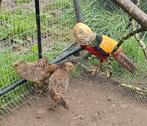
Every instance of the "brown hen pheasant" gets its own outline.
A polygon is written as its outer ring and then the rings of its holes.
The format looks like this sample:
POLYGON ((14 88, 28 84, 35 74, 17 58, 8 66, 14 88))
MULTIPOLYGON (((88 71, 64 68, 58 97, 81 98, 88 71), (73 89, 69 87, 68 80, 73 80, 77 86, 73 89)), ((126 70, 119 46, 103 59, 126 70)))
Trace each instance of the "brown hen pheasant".
POLYGON ((64 96, 66 92, 69 85, 69 72, 72 71, 73 67, 74 69, 74 65, 70 62, 66 62, 61 66, 62 67, 58 69, 50 76, 49 81, 49 93, 54 103, 51 105, 49 109, 51 109, 55 110, 56 106, 58 105, 62 105, 65 109, 69 109, 69 108, 65 100, 64 101, 64 96))
POLYGON ((55 64, 48 64, 48 62, 47 58, 43 58, 36 61, 32 62, 29 62, 19 61, 13 64, 14 69, 15 69, 17 74, 22 78, 26 80, 28 80, 34 82, 35 86, 39 88, 43 88, 46 83, 45 79, 49 76, 56 70, 60 67, 59 66, 55 64))

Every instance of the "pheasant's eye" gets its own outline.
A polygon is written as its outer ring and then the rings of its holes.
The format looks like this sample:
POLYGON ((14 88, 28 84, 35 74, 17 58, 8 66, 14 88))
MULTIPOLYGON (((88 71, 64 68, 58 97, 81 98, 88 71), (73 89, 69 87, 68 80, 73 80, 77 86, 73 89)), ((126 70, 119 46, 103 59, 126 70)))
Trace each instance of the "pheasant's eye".
POLYGON ((16 67, 19 65, 17 64, 13 65, 16 67))

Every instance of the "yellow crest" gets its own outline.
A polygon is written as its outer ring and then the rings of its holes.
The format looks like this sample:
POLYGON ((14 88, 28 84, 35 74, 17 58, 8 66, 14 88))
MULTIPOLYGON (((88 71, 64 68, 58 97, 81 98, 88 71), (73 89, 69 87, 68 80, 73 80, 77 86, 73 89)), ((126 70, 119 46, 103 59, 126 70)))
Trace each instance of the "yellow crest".
POLYGON ((95 40, 96 36, 96 33, 93 33, 91 29, 89 29, 91 28, 86 25, 80 22, 78 23, 74 26, 73 31, 74 37, 76 42, 82 45, 88 44, 95 40))

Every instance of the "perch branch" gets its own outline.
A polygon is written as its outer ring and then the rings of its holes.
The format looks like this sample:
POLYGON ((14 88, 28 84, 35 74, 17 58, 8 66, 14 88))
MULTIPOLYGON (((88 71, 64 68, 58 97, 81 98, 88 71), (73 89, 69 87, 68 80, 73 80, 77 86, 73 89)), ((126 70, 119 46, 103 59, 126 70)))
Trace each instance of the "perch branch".
POLYGON ((140 24, 143 29, 147 30, 147 14, 144 12, 133 3, 132 1, 128 0, 111 0, 114 2, 123 10, 130 16, 134 19, 140 24))
MULTIPOLYGON (((143 37, 141 38, 142 37, 138 34, 135 34, 134 36, 137 42, 138 42, 142 49, 146 59, 147 61, 147 48, 144 42, 143 37)), ((133 31, 136 29, 136 21, 134 20, 133 19, 131 23, 133 31)))
MULTIPOLYGON (((138 42, 142 49, 146 59, 147 61, 147 48, 144 42, 144 38, 143 37, 141 38, 142 37, 138 34, 135 34, 134 36, 137 42, 138 42)), ((131 20, 132 29, 133 31, 137 29, 137 24, 135 20, 133 20, 135 19, 131 20)), ((137 6, 139 7, 141 4, 141 0, 137 0, 137 6)))
POLYGON ((125 36, 121 38, 117 45, 112 52, 112 54, 119 48, 124 41, 138 33, 146 31, 145 29, 139 28, 140 29, 136 29, 135 31, 129 33, 125 36))

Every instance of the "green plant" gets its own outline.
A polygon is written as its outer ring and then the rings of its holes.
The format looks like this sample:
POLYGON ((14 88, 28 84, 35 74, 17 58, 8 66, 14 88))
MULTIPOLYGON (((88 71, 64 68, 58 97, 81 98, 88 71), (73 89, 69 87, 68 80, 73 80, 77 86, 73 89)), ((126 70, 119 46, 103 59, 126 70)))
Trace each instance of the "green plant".
MULTIPOLYGON (((69 33, 76 21, 75 19, 75 15, 72 3, 70 0, 54 0, 47 5, 43 12, 41 12, 41 25, 42 35, 47 34, 49 38, 51 38, 49 47, 49 51, 43 51, 43 56, 48 57, 50 61, 54 58, 70 45, 70 41, 73 35, 69 33), (61 15, 57 16, 50 13, 54 11, 61 12, 61 15)), ((94 1, 86 0, 82 0, 81 4, 83 12, 84 22, 90 26, 95 33, 100 34, 104 34, 109 35, 117 40, 119 40, 123 35, 128 33, 130 29, 126 29, 127 24, 128 26, 129 19, 128 15, 127 15, 113 3, 109 0, 92 0, 94 1)), ((18 10, 12 11, 1 10, 0 15, 0 21, 2 21, 2 25, 0 27, 0 42, 4 41, 5 42, 15 42, 16 45, 23 44, 27 41, 27 37, 31 37, 32 36, 36 38, 36 22, 35 13, 30 11, 17 9, 18 10)), ((0 88, 2 88, 8 84, 12 83, 20 79, 12 67, 11 64, 17 60, 33 61, 37 59, 38 48, 37 44, 31 44, 30 49, 26 52, 20 51, 22 52, 14 52, 10 49, 2 49, 5 51, 0 52, 0 88)), ((113 66, 113 70, 116 76, 124 78, 127 80, 136 79, 140 76, 147 71, 147 64, 145 61, 143 53, 135 39, 132 37, 123 44, 122 46, 125 53, 130 59, 132 59, 137 67, 137 75, 133 76, 127 71, 120 66, 115 60, 112 64, 113 66)), ((22 94, 28 90, 27 87, 30 83, 25 86, 23 86, 9 93, 0 99, 0 108, 5 105, 11 101, 18 102, 22 94)), ((74 77, 78 76, 81 72, 81 68, 77 67, 73 72, 74 77)), ((93 65, 97 63, 99 59, 91 58, 88 63, 93 65)), ((29 2, 32 0, 16 0, 17 3, 24 3, 29 2)), ((142 8, 146 11, 146 1, 142 4, 142 8)), ((47 40, 43 39, 43 43, 47 40)), ((105 70, 105 64, 104 67, 105 70)))
POLYGON ((61 0, 63 1, 59 0, 54 0, 56 1, 51 2, 47 5, 46 9, 50 10, 61 9, 62 9, 69 6, 71 2, 70 0, 61 0))
MULTIPOLYGON (((19 10, 15 10, 15 12, 3 11, 1 12, 0 19, 1 20, 4 22, 2 26, 1 25, 0 34, 0 41, 13 38, 21 35, 22 36, 29 36, 33 35, 36 31, 36 24, 35 13, 29 11, 19 10)), ((42 30, 44 30, 46 26, 44 23, 50 21, 52 18, 52 16, 46 13, 41 13, 42 26, 42 30)))
POLYGON ((32 1, 33 0, 15 0, 16 3, 28 3, 32 1))

